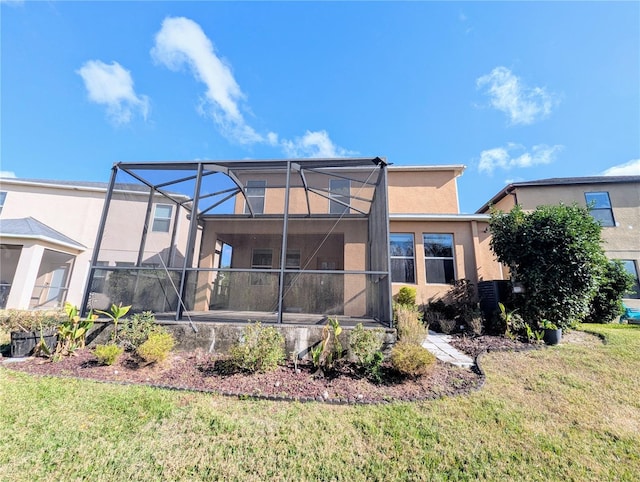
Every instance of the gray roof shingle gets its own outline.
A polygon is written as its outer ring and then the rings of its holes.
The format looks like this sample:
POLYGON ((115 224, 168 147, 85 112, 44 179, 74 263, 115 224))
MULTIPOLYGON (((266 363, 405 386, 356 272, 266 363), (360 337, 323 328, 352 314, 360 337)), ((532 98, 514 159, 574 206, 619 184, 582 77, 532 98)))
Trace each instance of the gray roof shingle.
POLYGON ((0 219, 0 235, 4 235, 21 236, 29 238, 45 238, 57 243, 62 243, 71 246, 75 248, 84 250, 87 247, 81 244, 32 217, 13 219, 0 219))

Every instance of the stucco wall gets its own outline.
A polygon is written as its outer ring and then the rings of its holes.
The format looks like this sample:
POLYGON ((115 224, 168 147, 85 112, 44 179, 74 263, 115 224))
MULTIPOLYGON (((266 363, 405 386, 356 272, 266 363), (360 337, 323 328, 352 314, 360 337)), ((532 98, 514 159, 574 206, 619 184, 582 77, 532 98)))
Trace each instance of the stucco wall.
POLYGON ((451 214, 458 213, 458 202, 456 176, 455 170, 433 171, 434 170, 422 171, 412 170, 406 171, 389 169, 388 173, 389 213, 438 213, 451 214))

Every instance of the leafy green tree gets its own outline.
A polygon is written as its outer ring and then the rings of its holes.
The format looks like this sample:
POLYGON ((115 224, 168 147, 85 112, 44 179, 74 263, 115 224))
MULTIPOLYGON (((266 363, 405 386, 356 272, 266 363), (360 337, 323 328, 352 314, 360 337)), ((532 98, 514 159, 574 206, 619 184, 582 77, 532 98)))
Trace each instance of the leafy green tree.
POLYGON ((601 244, 601 226, 590 214, 588 209, 574 205, 570 206, 562 205, 542 206, 527 214, 517 205, 508 213, 492 210, 490 224, 492 236, 491 246, 498 259, 510 268, 512 280, 522 283, 524 293, 514 297, 515 306, 527 324, 536 327, 544 318, 564 329, 584 319, 589 312, 591 302, 603 273, 603 268, 607 262, 601 244))
POLYGON ((620 260, 611 260, 606 263, 595 294, 591 302, 590 311, 585 320, 586 322, 601 323, 609 323, 624 312, 622 298, 625 293, 632 289, 634 282, 633 276, 627 272, 624 266, 620 260))

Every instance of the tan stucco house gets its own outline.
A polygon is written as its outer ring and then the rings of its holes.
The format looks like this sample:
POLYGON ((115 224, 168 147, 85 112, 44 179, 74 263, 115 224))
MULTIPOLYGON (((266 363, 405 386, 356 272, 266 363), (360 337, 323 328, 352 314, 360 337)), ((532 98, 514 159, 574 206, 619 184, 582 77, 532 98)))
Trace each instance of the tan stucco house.
POLYGON ((254 319, 272 313, 279 322, 291 317, 332 315, 391 323, 391 298, 403 285, 416 286, 419 304, 444 295, 455 280, 465 278, 475 282, 500 278, 503 274, 489 247, 488 214, 459 214, 457 180, 464 170, 462 165, 428 166, 392 166, 379 157, 322 160, 222 161, 159 163, 117 163, 108 184, 47 182, 3 179, 0 191, 6 193, 0 219, 2 255, 15 260, 2 270, 3 282, 11 287, 5 304, 9 307, 41 307, 44 300, 69 301, 100 309, 112 302, 132 303, 135 308, 175 314, 177 320, 187 313, 206 313, 213 319, 228 319, 236 312, 254 319), (44 239, 22 237, 15 220, 31 218, 58 234, 44 239), (47 250, 66 256, 66 264, 54 262, 55 268, 41 266, 47 250), (62 291, 41 295, 39 290, 54 278, 57 268, 62 291), (40 257, 31 255, 32 246, 37 244, 40 257))
POLYGON ((640 265, 640 176, 597 176, 590 177, 552 178, 533 181, 511 183, 495 195, 476 212, 485 215, 492 208, 507 212, 518 203, 524 210, 534 210, 537 206, 563 203, 568 205, 575 204, 582 206, 589 206, 591 213, 602 225, 603 248, 610 259, 618 259, 622 261, 628 272, 634 276, 636 281, 635 294, 628 294, 624 302, 630 306, 640 306, 640 291, 638 283, 638 276, 640 265))

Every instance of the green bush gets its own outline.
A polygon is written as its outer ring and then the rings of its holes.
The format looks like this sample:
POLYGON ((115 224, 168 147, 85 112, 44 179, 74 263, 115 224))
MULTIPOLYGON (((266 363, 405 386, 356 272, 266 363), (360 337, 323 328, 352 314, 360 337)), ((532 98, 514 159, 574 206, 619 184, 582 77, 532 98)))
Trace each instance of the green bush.
POLYGON ((149 311, 133 314, 132 316, 120 322, 120 328, 117 335, 116 343, 128 351, 134 351, 148 339, 149 335, 153 332, 165 332, 164 328, 156 325, 155 315, 149 311))
POLYGON ((626 292, 632 289, 633 285, 633 277, 626 270, 623 264, 618 260, 607 261, 604 267, 602 276, 598 283, 598 288, 591 302, 589 313, 584 322, 595 323, 610 323, 624 312, 622 298, 626 292))
POLYGON ((396 302, 401 305, 416 305, 416 288, 404 286, 400 288, 400 289, 396 297, 396 302))
POLYGON ((153 332, 149 334, 148 339, 138 347, 137 354, 145 361, 149 363, 161 362, 165 360, 175 345, 175 339, 172 334, 165 332, 153 332))
POLYGON ((490 244, 498 260, 509 267, 512 279, 522 285, 525 293, 513 297, 514 307, 518 309, 525 322, 533 324, 542 319, 548 319, 558 324, 560 328, 567 328, 584 319, 589 312, 590 303, 596 291, 606 258, 602 247, 601 226, 585 207, 560 205, 540 206, 531 212, 524 212, 518 204, 508 213, 492 211, 490 220, 491 240, 490 244))
POLYGON ((415 305, 394 305, 396 325, 399 339, 404 342, 421 345, 425 339, 428 331, 422 322, 422 314, 415 305))
POLYGON ((394 347, 391 352, 391 361, 394 368, 403 375, 415 378, 428 374, 436 363, 436 357, 422 346, 400 341, 394 347))
POLYGON ((97 358, 99 363, 105 365, 113 365, 122 354, 124 350, 120 347, 114 344, 109 344, 105 345, 97 345, 95 348, 94 353, 97 358))
POLYGON ((243 331, 240 340, 231 347, 229 353, 230 361, 237 369, 252 372, 263 372, 275 370, 278 365, 284 361, 286 357, 284 347, 285 343, 284 336, 274 327, 263 327, 259 321, 255 323, 250 323, 243 331))
POLYGON ((380 328, 369 330, 364 329, 362 323, 358 323, 355 328, 351 331, 349 338, 349 344, 352 355, 355 357, 357 365, 362 368, 369 377, 378 383, 381 379, 381 367, 384 357, 381 351, 383 340, 384 331, 380 328))

